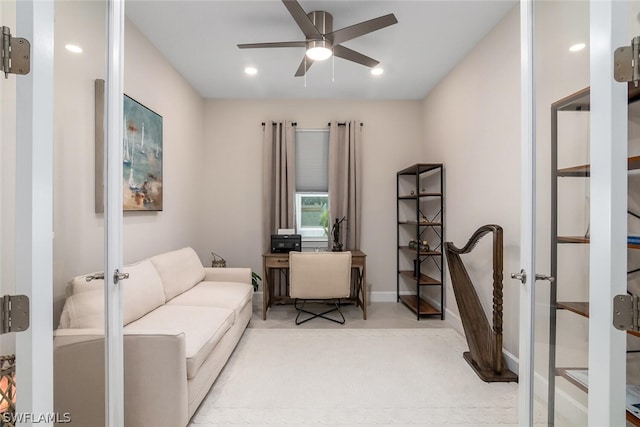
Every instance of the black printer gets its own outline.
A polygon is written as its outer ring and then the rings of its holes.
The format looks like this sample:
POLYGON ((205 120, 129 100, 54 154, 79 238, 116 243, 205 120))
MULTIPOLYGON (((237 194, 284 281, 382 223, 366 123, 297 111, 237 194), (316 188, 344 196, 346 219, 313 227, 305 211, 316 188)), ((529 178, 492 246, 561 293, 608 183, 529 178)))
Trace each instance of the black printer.
POLYGON ((271 253, 287 253, 291 251, 301 251, 301 235, 297 234, 271 234, 271 253))

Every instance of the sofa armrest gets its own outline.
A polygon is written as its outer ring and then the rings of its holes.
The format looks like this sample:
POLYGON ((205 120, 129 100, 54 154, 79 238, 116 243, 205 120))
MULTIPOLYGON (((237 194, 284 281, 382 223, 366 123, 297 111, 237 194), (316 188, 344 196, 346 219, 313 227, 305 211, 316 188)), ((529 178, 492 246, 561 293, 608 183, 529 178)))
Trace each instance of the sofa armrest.
POLYGON ((238 282, 251 285, 251 268, 219 268, 205 267, 205 274, 204 281, 238 282))
MULTIPOLYGON (((124 392, 125 426, 153 425, 158 426, 186 426, 188 422, 188 397, 184 333, 163 331, 156 333, 147 331, 138 333, 126 331, 124 335, 124 392)), ((69 412, 74 425, 104 425, 104 338, 101 330, 75 329, 55 330, 54 349, 54 409, 61 413, 69 412)))

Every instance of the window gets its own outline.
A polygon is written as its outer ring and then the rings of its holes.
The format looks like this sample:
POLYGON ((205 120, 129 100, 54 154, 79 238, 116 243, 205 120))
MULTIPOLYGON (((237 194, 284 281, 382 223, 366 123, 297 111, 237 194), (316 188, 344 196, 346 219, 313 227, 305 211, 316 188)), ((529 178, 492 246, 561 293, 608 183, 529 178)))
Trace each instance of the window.
POLYGON ((328 234, 328 193, 306 193, 296 192, 296 215, 297 233, 302 235, 303 240, 326 241, 328 234))
POLYGON ((327 242, 328 238, 328 156, 329 134, 328 130, 306 130, 296 129, 296 195, 295 210, 297 229, 297 233, 301 235, 303 241, 327 242))

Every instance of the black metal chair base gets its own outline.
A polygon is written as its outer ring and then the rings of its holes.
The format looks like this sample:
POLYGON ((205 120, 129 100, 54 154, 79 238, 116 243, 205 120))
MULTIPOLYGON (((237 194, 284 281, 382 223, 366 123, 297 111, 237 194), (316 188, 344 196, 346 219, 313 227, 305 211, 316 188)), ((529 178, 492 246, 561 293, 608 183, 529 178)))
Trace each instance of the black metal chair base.
POLYGON ((297 311, 297 315, 295 320, 296 326, 318 317, 340 324, 345 324, 345 318, 340 309, 340 300, 334 302, 335 307, 321 313, 316 313, 306 310, 305 309, 305 305, 308 300, 302 300, 302 305, 298 308, 298 298, 294 302, 294 306, 297 311), (341 320, 325 316, 329 313, 333 312, 337 311, 341 318, 341 320), (312 316, 303 320, 299 320, 302 313, 306 313, 312 316))

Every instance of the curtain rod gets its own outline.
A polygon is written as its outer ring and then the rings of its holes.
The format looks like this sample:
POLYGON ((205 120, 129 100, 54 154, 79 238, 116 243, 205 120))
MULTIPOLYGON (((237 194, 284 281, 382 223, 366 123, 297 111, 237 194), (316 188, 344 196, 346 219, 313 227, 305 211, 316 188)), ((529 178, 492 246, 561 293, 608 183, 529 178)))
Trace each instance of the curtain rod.
MULTIPOLYGON (((297 122, 292 122, 291 125, 293 126, 297 126, 297 122)), ((264 122, 262 122, 261 125, 264 126, 267 124, 264 122)), ((277 125, 279 123, 272 123, 273 126, 277 125)))
MULTIPOLYGON (((338 126, 346 126, 347 123, 345 122, 340 122, 339 121, 338 126)), ((292 122, 291 125, 293 126, 297 126, 297 122, 292 122)), ((264 126, 267 124, 264 122, 262 122, 261 125, 264 126)), ((332 125, 331 124, 330 121, 327 125, 328 126, 332 125)), ((363 126, 364 124, 365 123, 360 123, 360 126, 363 126)), ((276 123, 271 124, 274 126, 278 124, 276 123)))

